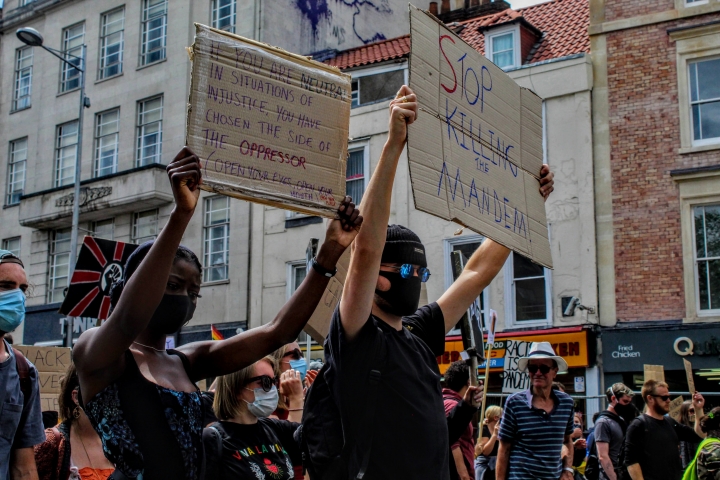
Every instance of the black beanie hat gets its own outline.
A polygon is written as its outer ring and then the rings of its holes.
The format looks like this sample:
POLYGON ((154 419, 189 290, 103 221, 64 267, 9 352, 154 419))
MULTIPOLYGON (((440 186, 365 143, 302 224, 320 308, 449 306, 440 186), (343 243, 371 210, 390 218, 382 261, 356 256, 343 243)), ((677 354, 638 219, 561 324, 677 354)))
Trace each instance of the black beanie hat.
POLYGON ((419 265, 421 267, 427 267, 425 248, 420 239, 412 230, 400 225, 389 225, 387 229, 386 241, 381 260, 382 263, 394 263, 419 265))

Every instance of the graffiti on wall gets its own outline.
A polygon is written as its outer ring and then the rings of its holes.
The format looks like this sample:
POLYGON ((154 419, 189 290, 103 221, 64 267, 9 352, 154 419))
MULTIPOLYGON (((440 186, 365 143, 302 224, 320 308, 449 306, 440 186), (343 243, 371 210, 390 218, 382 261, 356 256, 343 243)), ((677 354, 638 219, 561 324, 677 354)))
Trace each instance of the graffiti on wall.
POLYGON ((378 26, 383 23, 377 21, 379 16, 387 18, 394 13, 387 0, 293 0, 296 6, 304 17, 310 22, 314 38, 317 39, 320 25, 325 22, 331 27, 332 34, 338 45, 342 45, 345 41, 348 33, 342 25, 333 25, 333 11, 328 1, 332 1, 339 10, 335 12, 340 16, 345 9, 348 13, 352 12, 352 34, 364 44, 387 39, 382 31, 378 31, 378 26))

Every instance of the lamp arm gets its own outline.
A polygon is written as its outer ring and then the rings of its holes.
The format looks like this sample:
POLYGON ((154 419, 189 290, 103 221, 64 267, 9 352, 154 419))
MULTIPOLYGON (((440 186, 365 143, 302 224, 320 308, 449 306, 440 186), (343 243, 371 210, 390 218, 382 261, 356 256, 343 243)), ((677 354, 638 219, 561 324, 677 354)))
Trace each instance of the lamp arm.
POLYGON ((69 65, 80 72, 84 72, 84 64, 82 69, 79 66, 75 65, 67 60, 64 56, 69 56, 80 60, 84 63, 83 58, 75 55, 64 52, 59 50, 53 49, 44 45, 41 45, 41 49, 42 48, 58 58, 65 63, 69 65))

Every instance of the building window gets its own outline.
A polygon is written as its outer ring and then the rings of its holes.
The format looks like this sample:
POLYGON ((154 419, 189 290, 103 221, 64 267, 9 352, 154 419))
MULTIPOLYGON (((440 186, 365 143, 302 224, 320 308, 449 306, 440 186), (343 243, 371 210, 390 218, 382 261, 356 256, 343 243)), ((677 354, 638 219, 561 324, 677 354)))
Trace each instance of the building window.
MULTIPOLYGON (((458 237, 444 240, 445 260, 444 264, 445 272, 445 289, 447 290, 454 281, 451 253, 455 251, 461 251, 467 261, 482 243, 483 237, 479 235, 468 235, 466 236, 458 237)), ((479 315, 485 322, 485 313, 488 302, 488 292, 486 288, 476 301, 479 306, 479 315)), ((461 335, 459 324, 449 331, 446 335, 461 335)))
POLYGON ((103 79, 122 73, 123 61, 124 35, 124 16, 125 12, 124 7, 101 15, 101 23, 100 56, 98 78, 103 79))
POLYGON ((36 0, 20 0, 20 7, 28 5, 34 2, 36 0))
POLYGON ((16 140, 10 142, 7 187, 6 205, 18 204, 23 193, 24 189, 28 141, 26 136, 25 138, 16 140))
POLYGON ((109 219, 92 222, 90 230, 92 237, 99 238, 109 240, 114 240, 114 217, 109 219))
POLYGON ((552 320, 550 277, 549 270, 537 264, 517 253, 513 252, 508 259, 505 272, 506 280, 510 285, 506 285, 506 290, 511 296, 507 302, 509 309, 506 314, 510 320, 509 325, 516 324, 522 325, 541 324, 549 324, 552 320))
POLYGON ((359 205, 366 187, 366 174, 368 157, 367 152, 368 148, 365 146, 360 148, 350 148, 348 158, 346 170, 346 195, 352 196, 354 204, 359 205))
POLYGON ((54 230, 52 233, 49 264, 50 262, 48 293, 48 303, 60 302, 64 299, 65 290, 68 286, 71 234, 71 228, 54 230))
POLYGON ((95 146, 95 159, 94 176, 98 177, 114 173, 117 171, 119 136, 119 108, 105 112, 96 115, 95 146))
POLYGON ((307 265, 305 260, 299 260, 297 261, 289 262, 287 265, 287 298, 289 299, 305 278, 307 274, 307 265))
POLYGON ((14 237, 12 238, 3 239, 2 244, 2 249, 9 251, 14 255, 19 258, 21 257, 21 237, 14 237))
MULTIPOLYGON (((79 66, 83 52, 83 48, 85 31, 85 24, 81 23, 63 30, 63 50, 66 56, 66 60, 73 65, 79 66)), ((80 71, 63 61, 61 61, 61 79, 60 92, 64 92, 79 88, 80 84, 80 71)))
POLYGON ((76 158, 78 145, 78 121, 72 121, 57 127, 56 158, 55 181, 55 186, 58 187, 74 183, 76 158))
POLYGON ((405 68, 387 71, 375 72, 372 71, 356 73, 353 78, 351 95, 353 107, 375 103, 392 99, 400 88, 405 82, 405 68))
POLYGON ((33 51, 32 47, 26 47, 16 50, 15 72, 14 93, 12 110, 18 110, 31 107, 32 66, 33 68, 33 51))
POLYGON ((212 27, 215 28, 235 33, 236 11, 236 0, 212 0, 212 27))
POLYGON ((167 13, 167 8, 168 4, 167 0, 143 0, 142 35, 140 65, 147 65, 165 59, 166 55, 167 13))
POLYGON ((203 282, 212 282, 228 280, 229 249, 230 207, 229 196, 216 196, 205 199, 204 232, 204 244, 203 249, 204 259, 203 282))
POLYGON ((715 59, 693 62, 689 64, 690 78, 690 101, 692 113, 693 140, 695 144, 716 143, 720 138, 720 83, 718 79, 720 75, 720 57, 715 59))
POLYGON ((694 221, 695 252, 696 276, 699 308, 699 312, 720 311, 720 205, 706 205, 693 207, 694 221))
POLYGON ((160 96, 138 102, 137 131, 137 142, 136 165, 137 167, 156 163, 161 163, 162 131, 163 97, 160 96))
POLYGON ((147 241, 156 239, 158 232, 158 208, 146 211, 135 213, 133 219, 131 242, 135 244, 141 244, 147 241))
POLYGON ((489 36, 490 52, 490 59, 499 67, 503 69, 515 67, 515 31, 505 33, 489 36))

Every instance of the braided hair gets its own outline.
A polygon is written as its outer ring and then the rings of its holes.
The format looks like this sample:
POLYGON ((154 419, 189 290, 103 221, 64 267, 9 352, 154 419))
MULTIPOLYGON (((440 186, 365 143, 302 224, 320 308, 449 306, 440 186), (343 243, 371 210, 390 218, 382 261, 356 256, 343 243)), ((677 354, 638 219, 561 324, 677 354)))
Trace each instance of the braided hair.
MULTIPOLYGON (((110 297, 111 307, 114 308, 118 302, 126 284, 148 254, 155 240, 150 240, 140 245, 127 259, 124 269, 123 279, 113 284, 110 289, 110 297)), ((183 260, 195 265, 200 273, 202 273, 202 266, 197 256, 187 247, 180 245, 176 252, 174 261, 183 260)))

